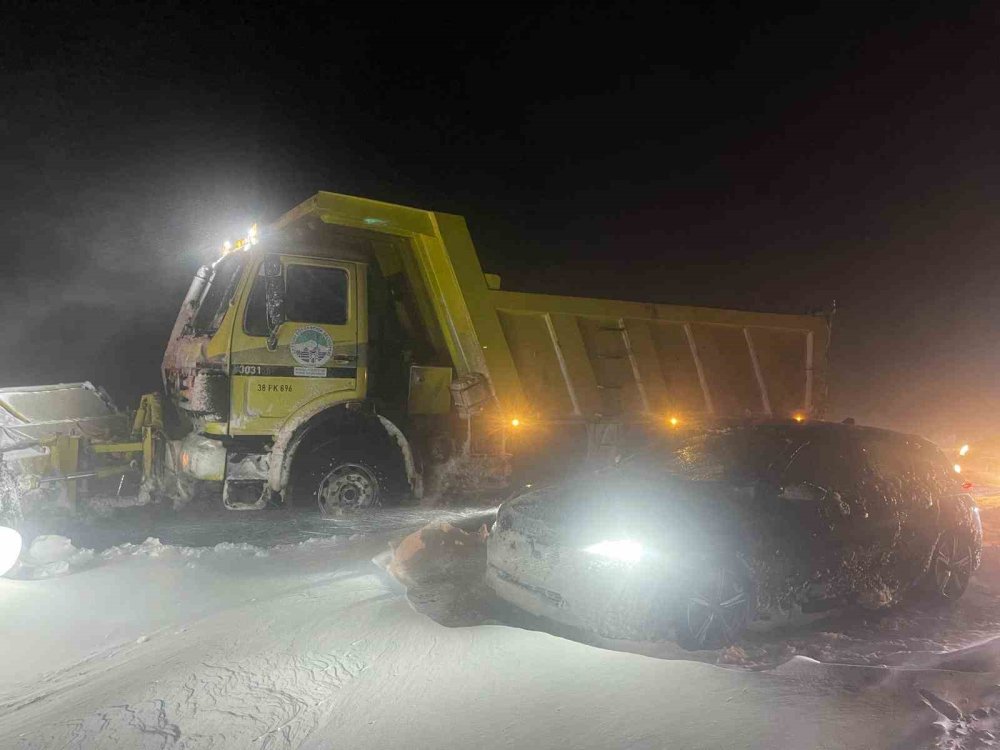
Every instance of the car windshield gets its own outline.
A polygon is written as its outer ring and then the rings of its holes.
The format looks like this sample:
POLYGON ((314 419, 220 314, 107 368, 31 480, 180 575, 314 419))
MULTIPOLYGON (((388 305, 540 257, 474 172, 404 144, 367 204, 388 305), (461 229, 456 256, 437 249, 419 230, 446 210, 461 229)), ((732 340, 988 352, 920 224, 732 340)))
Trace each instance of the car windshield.
POLYGON ((786 486, 808 484, 830 488, 843 488, 853 486, 866 477, 894 476, 906 480, 945 482, 954 480, 950 465, 938 449, 925 441, 904 436, 891 436, 881 431, 851 432, 834 425, 818 424, 809 426, 760 425, 727 429, 709 430, 699 433, 659 439, 636 453, 629 462, 643 470, 668 473, 688 480, 746 482, 769 481, 786 486))

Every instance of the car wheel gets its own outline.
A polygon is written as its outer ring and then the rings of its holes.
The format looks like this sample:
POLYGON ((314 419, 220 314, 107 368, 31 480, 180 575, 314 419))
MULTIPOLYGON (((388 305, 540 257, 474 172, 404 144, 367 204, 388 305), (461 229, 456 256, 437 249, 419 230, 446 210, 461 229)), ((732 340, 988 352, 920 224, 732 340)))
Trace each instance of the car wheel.
POLYGON ((682 598, 677 627, 677 641, 680 646, 688 650, 719 649, 732 644, 741 635, 749 621, 752 607, 752 587, 747 576, 727 567, 720 567, 709 570, 706 575, 699 576, 688 588, 682 598))
POLYGON ((931 603, 948 604, 957 601, 964 593, 972 576, 975 557, 975 552, 972 541, 968 539, 968 535, 956 529, 949 529, 942 534, 938 541, 926 576, 925 589, 931 603))

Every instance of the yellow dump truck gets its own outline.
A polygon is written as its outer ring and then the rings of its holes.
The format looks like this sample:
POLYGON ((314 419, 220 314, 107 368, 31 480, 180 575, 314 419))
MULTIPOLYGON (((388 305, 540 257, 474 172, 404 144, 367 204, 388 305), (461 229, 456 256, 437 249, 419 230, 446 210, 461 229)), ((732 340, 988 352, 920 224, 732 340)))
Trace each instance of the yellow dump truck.
POLYGON ((121 415, 101 392, 86 384, 0 389, 0 449, 22 492, 57 487, 70 504, 83 481, 134 473, 146 492, 185 498, 201 482, 221 483, 227 508, 254 509, 281 502, 307 502, 326 513, 435 492, 497 489, 531 476, 524 467, 610 453, 630 430, 668 429, 708 420, 818 417, 824 408, 829 327, 825 318, 522 293, 502 290, 499 277, 484 272, 463 218, 322 191, 261 230, 223 247, 218 261, 199 270, 183 302, 163 359, 163 395, 145 397, 135 416, 121 415))

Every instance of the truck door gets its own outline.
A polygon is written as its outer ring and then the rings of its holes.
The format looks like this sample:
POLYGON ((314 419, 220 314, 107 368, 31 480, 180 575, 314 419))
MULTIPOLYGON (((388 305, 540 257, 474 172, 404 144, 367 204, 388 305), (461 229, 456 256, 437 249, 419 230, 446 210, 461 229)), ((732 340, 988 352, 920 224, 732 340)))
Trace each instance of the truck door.
POLYGON ((232 393, 230 435, 256 435, 273 434, 289 416, 309 402, 325 397, 335 400, 346 400, 363 397, 364 371, 359 375, 359 270, 358 263, 281 256, 285 319, 277 331, 277 345, 272 351, 267 347, 266 280, 262 273, 263 259, 257 262, 252 280, 244 294, 244 308, 234 330, 231 355, 232 393))

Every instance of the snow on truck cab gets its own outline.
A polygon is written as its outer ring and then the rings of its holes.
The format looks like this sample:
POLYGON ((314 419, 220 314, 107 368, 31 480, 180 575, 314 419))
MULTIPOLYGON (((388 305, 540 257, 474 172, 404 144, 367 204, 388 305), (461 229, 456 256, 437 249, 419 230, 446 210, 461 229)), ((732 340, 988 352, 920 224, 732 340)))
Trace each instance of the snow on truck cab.
POLYGON ((428 490, 443 493, 500 489, 524 478, 542 462, 564 464, 610 456, 629 428, 665 429, 709 419, 822 415, 825 401, 828 321, 821 316, 773 314, 501 291, 499 276, 484 273, 462 217, 322 192, 243 240, 225 245, 220 259, 196 273, 172 330, 162 365, 164 397, 147 396, 131 424, 93 440, 68 428, 34 441, 31 415, 20 414, 0 389, 0 448, 30 440, 60 460, 10 467, 30 478, 20 486, 73 482, 79 467, 60 453, 55 438, 80 440, 76 453, 107 476, 107 463, 140 474, 145 490, 184 499, 202 481, 221 483, 226 507, 251 510, 279 502, 308 502, 324 513, 383 504, 428 490))

